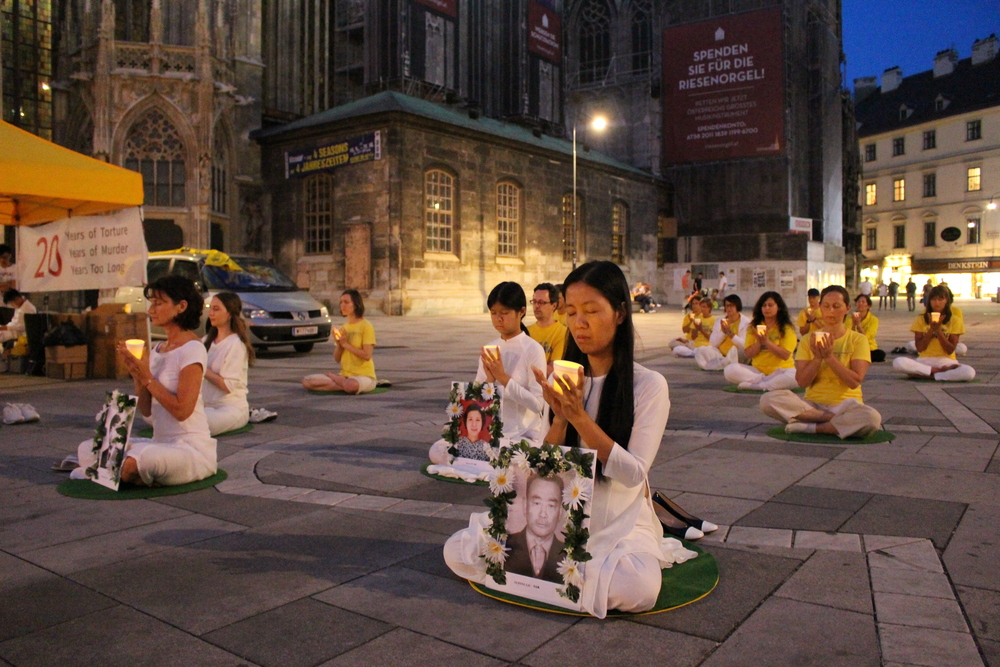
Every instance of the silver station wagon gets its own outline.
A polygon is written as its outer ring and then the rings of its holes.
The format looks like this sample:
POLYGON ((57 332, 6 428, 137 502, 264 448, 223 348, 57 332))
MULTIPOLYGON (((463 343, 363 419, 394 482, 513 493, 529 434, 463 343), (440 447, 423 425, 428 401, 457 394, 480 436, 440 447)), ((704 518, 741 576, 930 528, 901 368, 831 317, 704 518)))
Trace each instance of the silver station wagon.
MULTIPOLYGON (((259 258, 242 256, 230 256, 217 251, 182 248, 178 250, 150 253, 147 268, 147 278, 149 283, 166 274, 175 274, 191 278, 205 294, 206 308, 199 334, 203 332, 209 301, 214 294, 228 290, 239 295, 243 305, 243 315, 249 326, 253 345, 260 349, 291 345, 297 352, 310 352, 315 343, 328 341, 332 326, 329 310, 269 262, 259 258)), ((115 302, 131 304, 132 311, 145 311, 147 304, 140 287, 124 287, 117 290, 115 302)), ((164 338, 163 332, 153 328, 150 335, 154 338, 164 338)))

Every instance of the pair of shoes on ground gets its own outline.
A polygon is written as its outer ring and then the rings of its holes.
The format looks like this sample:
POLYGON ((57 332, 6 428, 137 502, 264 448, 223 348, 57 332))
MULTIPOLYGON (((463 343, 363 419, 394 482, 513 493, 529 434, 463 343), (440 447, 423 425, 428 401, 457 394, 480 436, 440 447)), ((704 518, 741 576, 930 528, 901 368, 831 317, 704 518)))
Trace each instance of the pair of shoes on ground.
POLYGON ((39 421, 40 416, 33 406, 26 404, 7 403, 3 409, 3 422, 9 425, 21 423, 27 423, 39 421))
POLYGON ((53 464, 51 470, 59 472, 71 472, 79 467, 79 461, 76 455, 71 454, 67 456, 60 462, 53 464))
POLYGON ((701 539, 706 534, 719 529, 716 524, 696 517, 687 512, 668 498, 656 491, 652 497, 657 516, 666 533, 678 537, 689 540, 701 539))
POLYGON ((263 408, 250 409, 249 422, 252 423, 260 423, 272 421, 277 418, 278 414, 263 408))
POLYGON ((897 354, 909 354, 909 352, 906 347, 900 346, 899 347, 893 348, 890 353, 897 354))

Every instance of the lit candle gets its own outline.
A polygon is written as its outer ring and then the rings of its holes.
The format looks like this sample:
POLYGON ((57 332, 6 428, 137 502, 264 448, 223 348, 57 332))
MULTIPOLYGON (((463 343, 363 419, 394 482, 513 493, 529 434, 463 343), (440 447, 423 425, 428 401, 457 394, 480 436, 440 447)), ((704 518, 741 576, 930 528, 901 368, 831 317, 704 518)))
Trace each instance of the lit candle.
POLYGON ((484 348, 491 359, 495 361, 500 359, 499 345, 485 345, 484 348))
POLYGON ((757 337, 761 338, 765 337, 767 332, 767 326, 764 324, 760 324, 756 326, 757 337))
POLYGON ((562 360, 557 360, 553 362, 553 379, 552 386, 557 393, 562 393, 562 388, 555 380, 556 377, 562 378, 564 382, 572 386, 576 386, 579 375, 579 370, 583 368, 582 365, 574 362, 562 360))
POLYGON ((937 312, 934 312, 930 313, 931 322, 935 323, 939 322, 941 317, 941 313, 937 312))
POLYGON ((145 341, 141 339, 129 339, 125 341, 127 350, 137 359, 141 359, 142 358, 145 345, 145 341))

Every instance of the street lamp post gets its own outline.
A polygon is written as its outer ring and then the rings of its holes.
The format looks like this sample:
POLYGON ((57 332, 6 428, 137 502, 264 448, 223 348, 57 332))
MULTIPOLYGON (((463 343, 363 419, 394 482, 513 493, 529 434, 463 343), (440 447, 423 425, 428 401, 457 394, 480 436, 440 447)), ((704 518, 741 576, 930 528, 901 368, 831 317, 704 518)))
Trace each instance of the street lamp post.
MULTIPOLYGON (((573 248, 572 249, 572 265, 573 269, 577 268, 578 261, 579 231, 577 188, 577 120, 574 120, 572 130, 572 176, 573 180, 572 197, 573 216, 572 235, 573 248)), ((602 116, 591 117, 587 116, 586 119, 590 120, 592 128, 597 131, 603 131, 607 126, 607 119, 602 116)))

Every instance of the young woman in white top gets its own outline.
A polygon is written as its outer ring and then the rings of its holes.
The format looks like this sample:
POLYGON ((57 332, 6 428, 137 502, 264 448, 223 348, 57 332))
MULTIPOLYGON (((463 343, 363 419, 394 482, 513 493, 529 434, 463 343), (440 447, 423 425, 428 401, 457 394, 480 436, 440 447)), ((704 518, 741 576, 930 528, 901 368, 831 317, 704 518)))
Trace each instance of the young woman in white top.
POLYGON ((702 370, 711 371, 722 370, 732 364, 737 364, 743 359, 747 328, 751 319, 742 313, 742 299, 736 294, 730 294, 723 299, 725 315, 714 322, 709 339, 709 345, 696 348, 694 356, 698 365, 702 370))
MULTIPOLYGON (((545 352, 541 345, 530 337, 522 321, 526 313, 527 302, 523 288, 517 282, 503 282, 494 287, 488 297, 487 302, 493 325, 501 336, 481 349, 476 382, 490 382, 499 385, 501 398, 500 414, 503 426, 503 437, 516 442, 523 438, 536 443, 543 435, 542 411, 546 408, 542 396, 542 388, 534 376, 532 368, 546 368, 545 352), (495 357, 490 350, 493 345, 499 349, 499 358, 495 357)), ((440 439, 430 449, 430 460, 436 464, 450 464, 448 452, 449 444, 440 439)), ((484 450, 481 459, 488 460, 484 450)))
MULTIPOLYGON (((544 387, 544 396, 553 417, 545 442, 594 450, 600 465, 592 499, 590 533, 587 549, 593 558, 586 563, 580 602, 587 612, 602 619, 611 608, 635 613, 653 608, 661 589, 661 568, 667 564, 686 560, 697 555, 683 548, 678 540, 664 539, 646 476, 656 456, 671 407, 665 377, 634 363, 634 336, 628 284, 619 267, 610 261, 586 263, 571 273, 565 283, 570 336, 564 358, 584 365, 575 386, 558 379, 562 393, 557 393, 545 382, 543 362, 535 366, 535 377, 544 387)), ((486 583, 485 566, 475 546, 482 528, 489 523, 487 512, 470 516, 470 527, 452 536, 445 545, 444 558, 451 569, 463 578, 486 583)))
POLYGON ((248 368, 255 357, 246 324, 242 317, 242 302, 237 294, 230 292, 221 292, 212 298, 208 312, 209 324, 204 341, 208 354, 208 363, 202 389, 207 418, 212 436, 241 428, 248 423, 249 416, 248 393, 248 368))
MULTIPOLYGON (((199 290, 189 278, 167 274, 145 287, 144 294, 149 301, 147 313, 153 326, 163 327, 168 338, 138 360, 127 351, 124 342, 120 342, 117 351, 133 379, 140 413, 152 419, 154 433, 151 439, 131 438, 121 472, 121 482, 142 485, 181 485, 209 477, 217 473, 216 442, 210 434, 201 394, 203 376, 207 363, 207 351, 193 330, 198 327, 204 302, 199 290)), ((93 440, 86 440, 77 448, 80 467, 71 474, 75 478, 85 478, 84 469, 94 465, 93 440)))

